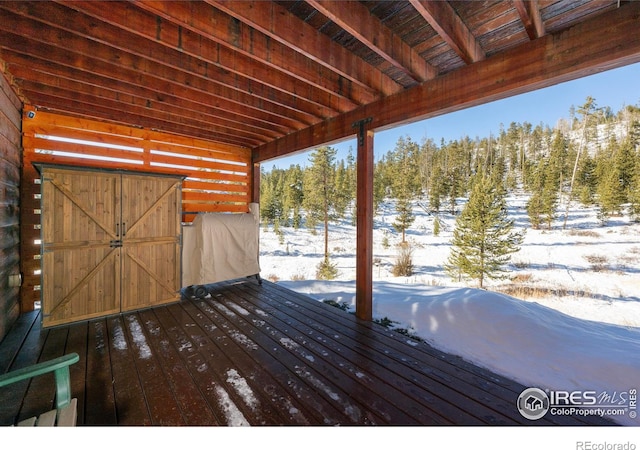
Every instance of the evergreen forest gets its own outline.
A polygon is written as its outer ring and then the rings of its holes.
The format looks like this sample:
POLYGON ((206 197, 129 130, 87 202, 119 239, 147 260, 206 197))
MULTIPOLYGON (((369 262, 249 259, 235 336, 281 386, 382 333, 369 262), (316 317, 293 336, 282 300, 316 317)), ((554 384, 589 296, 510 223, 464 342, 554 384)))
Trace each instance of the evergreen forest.
MULTIPOLYGON (((397 214, 394 226, 404 243, 404 232, 412 225, 414 207, 418 206, 437 217, 439 212, 460 213, 460 199, 469 198, 477 173, 492 181, 492 186, 505 196, 516 190, 528 194, 527 211, 532 229, 541 229, 566 225, 566 213, 570 203, 598 207, 600 220, 604 226, 612 216, 627 214, 634 220, 640 220, 640 106, 626 106, 616 113, 610 107, 598 107, 595 99, 588 96, 583 105, 570 108, 569 118, 560 120, 554 127, 513 122, 506 127, 502 123, 498 134, 473 138, 466 136, 448 142, 425 139, 420 143, 407 136, 398 139, 393 149, 389 149, 377 160, 374 170, 374 203, 377 209, 385 200, 393 198, 397 214)), ((356 169, 354 153, 351 149, 345 159, 336 159, 337 151, 331 147, 321 147, 312 152, 307 166, 293 165, 286 169, 273 168, 267 171, 263 165, 261 176, 261 218, 265 226, 270 224, 277 233, 282 227, 307 228, 315 234, 317 225, 323 224, 326 232, 329 223, 344 219, 355 220, 356 169)))

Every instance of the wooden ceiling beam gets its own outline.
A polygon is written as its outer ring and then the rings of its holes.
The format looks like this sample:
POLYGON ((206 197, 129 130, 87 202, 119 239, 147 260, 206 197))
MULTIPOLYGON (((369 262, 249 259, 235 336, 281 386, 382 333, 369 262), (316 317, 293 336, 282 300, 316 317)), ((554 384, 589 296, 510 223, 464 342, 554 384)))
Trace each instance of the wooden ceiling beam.
POLYGON ((181 96, 208 98, 210 105, 244 114, 268 116, 268 120, 277 123, 281 121, 298 124, 294 128, 300 128, 318 121, 318 117, 291 107, 286 107, 258 96, 259 86, 254 89, 258 92, 243 92, 212 80, 211 77, 224 76, 217 68, 212 68, 212 72, 207 74, 208 67, 199 67, 204 75, 196 76, 164 65, 154 64, 149 60, 94 42, 89 41, 76 35, 16 16, 2 9, 9 2, 0 2, 0 29, 5 33, 0 33, 0 39, 5 40, 4 47, 18 49, 22 54, 31 55, 46 60, 57 61, 77 70, 95 71, 115 81, 124 80, 134 83, 138 80, 145 79, 144 83, 136 82, 145 86, 154 86, 161 90, 165 90, 167 84, 175 86, 173 90, 181 96), (20 30, 20 35, 12 34, 16 30, 20 30), (71 52, 68 48, 73 48, 77 53, 71 52), (33 36, 37 40, 31 40, 28 36, 33 36))
POLYGON ((124 111, 129 115, 139 118, 139 125, 145 127, 155 123, 154 128, 165 131, 170 129, 174 132, 179 129, 183 135, 191 135, 198 130, 207 130, 209 136, 221 141, 251 148, 265 142, 264 137, 257 136, 247 131, 232 130, 214 123, 208 123, 174 114, 171 110, 152 108, 148 107, 134 98, 112 98, 94 93, 73 89, 73 86, 51 86, 27 80, 22 80, 19 85, 24 93, 37 104, 38 99, 47 98, 56 98, 64 104, 88 105, 89 114, 95 114, 97 106, 101 111, 112 110, 112 116, 116 117, 124 111))
POLYGON ((355 58, 351 52, 308 24, 302 21, 274 2, 257 0, 245 1, 223 0, 206 0, 209 4, 277 41, 304 55, 322 65, 329 70, 334 71, 356 84, 373 89, 382 96, 388 95, 403 90, 402 86, 376 68, 368 64, 360 58, 355 58))
POLYGON ((113 105, 104 105, 91 102, 80 101, 74 97, 70 98, 62 93, 54 96, 38 92, 26 92, 25 94, 36 104, 47 104, 46 111, 88 119, 122 125, 126 124, 137 123, 137 127, 171 133, 187 137, 196 138, 237 146, 248 147, 238 142, 237 138, 221 136, 202 128, 197 128, 179 124, 171 121, 163 122, 147 116, 141 116, 132 114, 121 106, 113 105), (54 105, 65 105, 60 107, 54 105))
POLYGON ((436 69, 429 64, 414 50, 373 15, 369 11, 366 7, 359 2, 351 1, 319 0, 305 0, 322 14, 344 29, 390 64, 418 83, 434 78, 437 74, 436 69))
POLYGON ((545 28, 542 20, 538 3, 538 0, 513 0, 513 3, 518 13, 528 35, 531 40, 533 40, 545 35, 545 28))
POLYGON ((223 114, 216 116, 189 108, 180 106, 166 101, 150 101, 148 97, 141 96, 134 90, 127 96, 124 90, 109 90, 97 85, 89 80, 81 81, 68 78, 62 71, 54 69, 56 73, 52 75, 50 67, 44 67, 32 58, 28 64, 23 63, 19 65, 12 62, 10 55, 4 55, 10 57, 5 59, 9 65, 9 71, 21 80, 17 83, 21 90, 34 92, 39 88, 45 93, 54 95, 56 91, 67 92, 75 92, 79 98, 93 98, 93 104, 111 103, 120 102, 122 110, 131 108, 130 112, 136 111, 142 115, 151 116, 156 113, 163 121, 173 116, 178 123, 187 123, 211 130, 221 134, 235 133, 245 141, 245 146, 250 146, 251 142, 258 143, 268 141, 283 135, 272 130, 257 127, 238 121, 233 121, 225 118, 223 114))
POLYGON ((460 57, 465 63, 470 64, 483 60, 486 55, 474 36, 455 11, 447 1, 410 0, 411 4, 434 29, 460 57))
POLYGON ((372 117, 371 129, 380 130, 433 117, 539 89, 630 64, 640 62, 640 34, 637 29, 640 18, 640 2, 631 2, 616 9, 587 20, 561 32, 548 34, 525 45, 496 54, 482 61, 461 68, 394 95, 253 149, 254 163, 259 163, 271 159, 346 139, 354 134, 352 124, 364 118, 372 117))
MULTIPOLYGON (((360 104, 341 94, 340 84, 336 83, 320 87, 299 76, 295 76, 295 72, 286 71, 275 67, 283 61, 274 56, 275 61, 267 62, 238 51, 229 44, 221 45, 206 35, 195 33, 188 28, 184 28, 168 20, 162 20, 156 15, 140 9, 146 5, 141 2, 126 4, 121 8, 111 9, 96 1, 62 1, 61 3, 78 11, 154 43, 163 45, 173 52, 177 51, 210 64, 220 66, 236 76, 250 79, 253 84, 258 83, 287 96, 295 97, 301 108, 307 103, 318 109, 320 117, 327 117, 352 109, 360 104)), ((111 29, 100 27, 100 33, 104 38, 110 36, 111 29)), ((183 9, 192 7, 191 2, 179 2, 183 9)), ((170 10, 174 14, 178 11, 174 8, 170 10)), ((173 7, 176 3, 168 3, 173 7)), ((290 62, 284 67, 290 67, 290 62)), ((230 35, 227 30, 226 37, 230 35)))
POLYGON ((273 103, 287 110, 289 115, 304 114, 308 116, 307 122, 312 123, 319 119, 335 116, 337 112, 328 105, 332 103, 325 93, 325 99, 314 101, 314 92, 309 92, 306 86, 288 86, 292 91, 303 90, 303 95, 296 96, 284 89, 277 89, 257 80, 261 77, 269 79, 273 74, 259 67, 243 68, 249 73, 258 73, 253 79, 231 71, 236 65, 235 55, 228 55, 216 46, 201 42, 199 46, 201 52, 209 57, 207 62, 178 50, 130 34, 126 31, 103 22, 97 23, 89 17, 75 10, 49 2, 41 2, 38 8, 30 8, 21 2, 0 2, 0 7, 7 12, 2 19, 15 23, 21 34, 44 40, 44 34, 51 37, 51 41, 93 56, 100 56, 143 71, 173 73, 175 77, 186 79, 185 85, 206 86, 205 92, 211 90, 211 85, 218 85, 228 93, 229 99, 234 97, 232 90, 253 99, 247 103, 259 103, 261 108, 273 103), (50 21, 55 16, 55 22, 50 21))
MULTIPOLYGON (((333 71, 327 69, 297 52, 252 29, 247 25, 209 5, 198 2, 176 2, 139 0, 135 2, 135 7, 156 15, 159 22, 153 31, 162 33, 167 24, 172 24, 211 40, 221 45, 255 59, 268 66, 277 73, 285 72, 317 88, 349 100, 358 105, 369 103, 378 97, 378 93, 369 87, 356 84, 333 71)), ((131 23, 135 27, 136 21, 131 23)), ((126 13, 125 18, 131 15, 126 13)))
POLYGON ((276 122, 279 126, 272 125, 271 128, 276 131, 283 126, 282 134, 303 128, 304 124, 293 120, 276 117, 265 111, 247 109, 237 102, 223 102, 224 107, 218 107, 219 100, 214 96, 191 90, 176 82, 163 80, 150 76, 137 74, 135 71, 122 69, 105 62, 81 56, 28 39, 7 33, 0 33, 0 47, 11 44, 15 50, 2 50, 2 56, 8 63, 21 64, 42 68, 41 73, 52 73, 52 77, 61 77, 97 85, 104 80, 107 89, 116 90, 131 94, 137 92, 139 96, 146 91, 149 95, 146 100, 163 108, 164 103, 171 103, 172 99, 181 98, 188 107, 191 103, 198 105, 195 110, 207 109, 213 113, 227 117, 227 119, 250 124, 254 121, 261 128, 276 122), (66 63, 54 63, 50 61, 51 56, 66 63))

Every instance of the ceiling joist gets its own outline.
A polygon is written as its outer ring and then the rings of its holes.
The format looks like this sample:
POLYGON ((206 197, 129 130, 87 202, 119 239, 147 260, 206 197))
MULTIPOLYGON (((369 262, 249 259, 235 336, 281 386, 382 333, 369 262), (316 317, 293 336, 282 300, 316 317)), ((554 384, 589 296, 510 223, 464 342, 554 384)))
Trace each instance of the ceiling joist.
POLYGON ((547 35, 529 43, 525 49, 515 48, 460 69, 337 117, 263 145, 254 150, 254 162, 261 162, 296 151, 306 150, 323 143, 342 140, 354 135, 352 124, 365 117, 373 117, 369 128, 380 130, 390 126, 424 119, 516 95, 625 65, 640 62, 640 2, 633 2, 592 19, 583 22, 565 31, 547 35))
POLYGON ((354 58, 348 50, 333 41, 316 29, 295 17, 285 9, 274 2, 260 1, 207 0, 212 6, 223 11, 277 41, 304 55, 329 69, 337 72, 342 76, 354 83, 370 87, 384 95, 388 95, 403 89, 400 85, 379 70, 371 67, 359 58, 354 58))
POLYGON ((417 83, 436 77, 436 70, 430 65, 414 50, 404 42, 388 28, 383 25, 380 20, 373 16, 366 7, 357 2, 338 3, 330 0, 307 0, 308 3, 325 16, 355 37, 392 66, 400 70, 407 76, 417 83))
POLYGON ((446 42, 462 59, 465 63, 470 64, 483 60, 485 57, 485 53, 478 43, 476 39, 449 3, 444 1, 410 0, 412 5, 446 42))
POLYGON ((544 24, 541 17, 537 0, 513 0, 514 5, 518 12, 528 35, 531 40, 537 39, 545 34, 544 24))
POLYGON ((124 126, 148 128, 252 149, 257 161, 340 140, 353 133, 350 124, 365 117, 373 117, 372 126, 378 129, 442 113, 559 81, 551 64, 574 64, 566 70, 577 77, 620 65, 619 51, 633 51, 640 26, 626 28, 608 18, 637 18, 638 2, 611 0, 528 0, 473 2, 446 0, 429 1, 341 0, 138 0, 134 1, 56 0, 6 0, 0 2, 0 69, 25 104, 75 117, 86 117, 124 126), (565 33, 583 33, 570 51, 580 54, 581 60, 561 51, 565 33), (607 22, 596 39, 585 23, 607 22), (542 67, 549 73, 531 73, 542 67))

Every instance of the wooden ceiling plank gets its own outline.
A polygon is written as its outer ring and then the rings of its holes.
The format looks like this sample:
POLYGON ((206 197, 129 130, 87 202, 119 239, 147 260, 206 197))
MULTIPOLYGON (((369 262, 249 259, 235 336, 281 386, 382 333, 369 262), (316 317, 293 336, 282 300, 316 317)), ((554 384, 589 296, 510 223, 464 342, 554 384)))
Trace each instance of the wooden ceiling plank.
POLYGON ((352 53, 342 46, 334 42, 330 38, 303 21, 294 16, 282 7, 272 2, 260 1, 205 0, 211 5, 245 23, 253 28, 332 70, 344 77, 362 86, 372 88, 384 96, 403 90, 401 86, 389 77, 359 58, 354 58, 352 53))
MULTIPOLYGON (((368 103, 378 96, 372 88, 356 85, 333 71, 321 70, 321 66, 298 53, 239 22, 234 18, 210 6, 200 2, 185 2, 147 1, 135 1, 135 7, 158 16, 158 20, 162 19, 155 28, 146 29, 142 26, 140 32, 151 33, 157 29, 159 33, 163 33, 166 26, 171 25, 187 30, 204 38, 212 40, 225 47, 268 66, 275 73, 284 76, 292 76, 315 88, 354 104, 354 106, 368 103)), ((125 14, 134 28, 139 20, 134 10, 125 14)), ((132 4, 129 9, 135 8, 132 4)))
MULTIPOLYGON (((275 89, 257 80, 261 76, 268 76, 263 71, 252 80, 246 76, 241 76, 239 72, 234 73, 224 66, 234 67, 235 60, 225 60, 224 64, 206 62, 180 51, 134 35, 104 22, 98 23, 93 19, 79 12, 51 2, 39 2, 37 7, 30 7, 20 2, 0 2, 0 6, 10 14, 15 14, 5 19, 15 24, 24 35, 35 36, 42 40, 44 32, 51 38, 51 42, 71 48, 84 50, 85 54, 101 55, 110 60, 117 59, 120 64, 149 72, 162 70, 166 73, 170 71, 175 73, 185 81, 185 85, 202 86, 216 84, 224 88, 227 92, 235 91, 259 101, 263 109, 265 104, 274 103, 289 110, 292 116, 297 112, 309 115, 311 124, 318 118, 330 117, 336 114, 336 110, 310 100, 313 96, 303 88, 305 94, 297 97, 283 89, 275 89)), ((218 60, 223 56, 214 48, 209 58, 218 60)), ((209 48, 204 41, 200 46, 202 53, 207 54, 209 48)), ((242 67, 249 73, 259 70, 255 67, 242 67)), ((288 87, 294 91, 296 87, 288 87)), ((211 88, 205 87, 205 92, 211 88)))
POLYGON ((371 128, 378 130, 429 118, 535 90, 626 65, 640 62, 640 33, 637 28, 640 18, 640 2, 631 2, 611 11, 577 24, 569 29, 555 33, 550 33, 523 46, 505 51, 394 95, 253 149, 253 162, 257 163, 329 143, 337 142, 353 135, 352 124, 365 117, 372 117, 371 128))
POLYGON ((242 128, 252 130, 256 133, 274 137, 293 131, 293 129, 279 126, 273 123, 245 115, 241 116, 230 111, 217 108, 212 108, 210 104, 192 101, 169 92, 150 89, 146 86, 129 84, 121 80, 114 81, 96 72, 91 73, 80 70, 73 70, 48 61, 44 61, 31 55, 27 56, 9 51, 4 49, 3 58, 9 67, 10 72, 16 77, 34 81, 39 80, 46 82, 47 79, 55 80, 51 84, 65 80, 91 86, 99 86, 103 89, 114 93, 129 94, 151 102, 171 111, 178 116, 184 115, 188 118, 192 115, 198 116, 202 119, 233 128, 242 128))
POLYGON ((597 15, 612 10, 617 9, 621 0, 573 1, 560 1, 548 2, 539 0, 542 5, 540 5, 541 14, 544 19, 545 27, 547 33, 552 33, 566 28, 593 15, 597 15))
POLYGON ((531 41, 545 35, 545 29, 540 12, 540 9, 538 5, 538 0, 513 0, 513 3, 518 13, 528 35, 531 41))
POLYGON ((82 86, 78 83, 63 80, 55 85, 46 85, 39 82, 23 79, 18 85, 26 92, 38 92, 63 98, 73 98, 86 103, 97 103, 103 105, 110 105, 114 108, 127 109, 131 113, 143 116, 156 118, 161 121, 173 121, 179 125, 202 128, 206 128, 213 132, 220 134, 236 135, 240 138, 254 143, 265 142, 272 139, 268 135, 256 133, 246 127, 245 128, 224 126, 218 122, 210 122, 194 116, 185 116, 175 109, 166 107, 154 108, 143 99, 132 97, 125 97, 118 94, 111 95, 103 89, 89 86, 82 86))
MULTIPOLYGON (((178 118, 202 123, 204 125, 213 123, 220 127, 224 127, 232 131, 253 136, 260 139, 269 140, 280 136, 286 132, 267 128, 261 123, 259 127, 249 121, 248 117, 244 122, 239 118, 229 120, 229 113, 212 114, 213 110, 209 108, 202 108, 202 112, 197 109, 199 105, 192 103, 186 104, 179 98, 169 101, 165 98, 154 101, 148 100, 154 93, 150 91, 146 96, 144 92, 138 92, 141 88, 128 88, 119 82, 117 90, 105 88, 94 83, 87 79, 80 80, 77 72, 73 74, 74 80, 65 74, 63 69, 57 69, 49 65, 43 68, 35 58, 30 58, 30 62, 15 63, 16 58, 6 55, 6 62, 10 65, 10 72, 21 79, 20 86, 25 86, 25 82, 38 82, 50 89, 57 88, 77 92, 84 95, 92 95, 99 101, 103 99, 121 102, 147 108, 165 111, 178 118), (124 95, 128 92, 129 98, 124 95), (42 72, 42 68, 48 72, 42 72)), ((86 73, 85 78, 91 78, 86 73)))
POLYGON ((418 83, 434 78, 437 74, 437 70, 430 65, 416 52, 397 35, 395 34, 378 19, 361 3, 352 1, 318 0, 305 0, 313 7, 325 16, 344 29, 393 66, 418 83))
POLYGON ((15 28, 14 24, 20 19, 14 16, 4 21, 6 13, 2 8, 6 3, 0 2, 0 39, 3 47, 15 50, 26 55, 67 64, 72 70, 85 70, 90 73, 95 71, 115 81, 127 79, 142 86, 152 86, 161 90, 166 89, 168 84, 174 86, 174 91, 181 96, 190 96, 197 98, 208 99, 209 104, 246 114, 267 115, 272 122, 289 121, 297 123, 297 128, 317 122, 318 118, 306 113, 269 102, 254 95, 242 92, 200 77, 194 77, 189 74, 164 66, 153 65, 148 60, 85 40, 75 35, 24 19, 20 23, 20 35, 13 34, 15 28), (34 36, 37 40, 31 40, 28 36, 34 36), (75 49, 76 53, 70 52, 69 48, 75 49))
POLYGON ((485 53, 471 32, 447 1, 409 0, 413 6, 447 43, 468 65, 482 60, 486 57, 485 53))
POLYGON ((215 124, 194 122, 182 119, 162 110, 153 110, 135 105, 128 102, 121 102, 102 98, 97 102, 94 96, 58 88, 54 89, 47 86, 35 85, 31 82, 23 81, 22 89, 37 106, 39 99, 56 100, 65 104, 73 103, 86 105, 90 111, 91 117, 95 117, 96 111, 111 111, 110 117, 118 117, 118 114, 123 115, 125 110, 127 116, 136 117, 140 126, 167 131, 180 129, 183 135, 190 135, 201 130, 207 130, 210 136, 215 136, 225 142, 229 142, 233 139, 236 144, 246 147, 253 147, 260 144, 265 138, 258 139, 254 136, 249 136, 245 133, 232 133, 229 129, 216 126, 215 124))
MULTIPOLYGON (((284 97, 295 97, 301 109, 308 102, 320 111, 318 115, 322 117, 331 117, 337 112, 345 112, 359 105, 355 102, 328 89, 320 89, 306 80, 280 68, 275 70, 276 64, 267 64, 262 60, 251 58, 229 46, 222 46, 207 36, 185 29, 167 20, 161 20, 156 16, 150 14, 131 4, 125 4, 123 8, 106 8, 97 1, 62 1, 60 3, 125 31, 138 36, 154 44, 148 53, 140 56, 153 57, 158 55, 157 44, 164 45, 170 52, 168 58, 162 58, 161 63, 167 63, 175 58, 176 51, 207 63, 218 66, 238 77, 246 78, 280 92, 284 97)), ((114 33, 109 26, 93 27, 94 36, 98 29, 105 40, 114 33)), ((276 96, 265 91, 264 97, 275 100, 276 96)), ((185 2, 179 2, 189 8, 185 2)), ((138 7, 144 5, 135 3, 138 7)))
MULTIPOLYGON (((186 89, 180 84, 157 79, 149 76, 139 75, 130 70, 125 70, 100 61, 74 55, 57 48, 52 48, 40 43, 34 44, 29 40, 23 38, 20 42, 24 47, 30 49, 29 53, 20 54, 5 49, 2 54, 8 62, 27 65, 34 64, 38 66, 43 65, 45 73, 53 72, 53 78, 60 76, 73 80, 83 81, 89 78, 89 82, 98 82, 100 77, 108 80, 105 89, 120 91, 123 85, 128 87, 122 92, 128 93, 146 89, 147 87, 156 86, 150 98, 154 103, 166 103, 170 101, 169 95, 177 98, 181 94, 185 100, 197 103, 212 111, 218 110, 220 114, 227 114, 228 118, 237 117, 238 121, 251 122, 253 115, 265 123, 274 123, 274 118, 280 123, 288 123, 290 131, 302 128, 302 124, 286 119, 276 118, 271 114, 265 111, 255 110, 251 116, 246 115, 252 113, 251 109, 248 110, 235 102, 224 102, 219 106, 221 102, 212 96, 186 89), (44 61, 41 59, 60 53, 58 60, 72 62, 72 65, 64 66, 44 61), (90 68, 85 71, 84 67, 90 68)), ((4 39, 14 41, 18 36, 0 33, 0 47, 4 39)), ((277 129, 276 125, 271 128, 277 129)))
POLYGON ((196 137, 201 139, 244 147, 251 147, 248 143, 240 140, 233 136, 219 135, 206 129, 179 125, 174 122, 159 122, 151 118, 138 116, 130 113, 126 110, 115 108, 106 107, 100 104, 79 102, 74 98, 54 97, 38 92, 28 92, 29 97, 36 104, 59 105, 64 104, 64 108, 56 106, 48 106, 46 111, 104 122, 108 122, 116 124, 129 123, 137 123, 139 127, 189 137, 196 137))

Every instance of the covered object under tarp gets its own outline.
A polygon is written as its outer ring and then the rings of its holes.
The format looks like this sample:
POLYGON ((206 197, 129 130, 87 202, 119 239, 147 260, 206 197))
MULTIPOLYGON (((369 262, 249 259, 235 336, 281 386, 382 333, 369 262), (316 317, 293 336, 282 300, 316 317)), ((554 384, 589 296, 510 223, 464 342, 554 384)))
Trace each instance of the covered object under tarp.
POLYGON ((259 204, 250 204, 251 212, 242 214, 224 213, 213 213, 199 214, 190 225, 183 227, 182 269, 182 286, 187 287, 207 284, 250 276, 259 276, 259 204))

